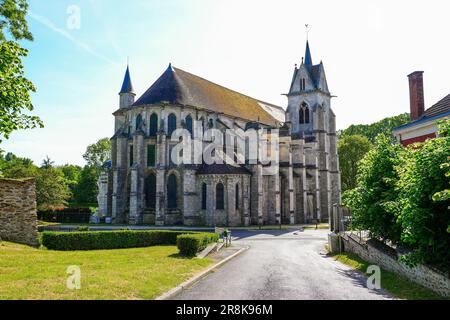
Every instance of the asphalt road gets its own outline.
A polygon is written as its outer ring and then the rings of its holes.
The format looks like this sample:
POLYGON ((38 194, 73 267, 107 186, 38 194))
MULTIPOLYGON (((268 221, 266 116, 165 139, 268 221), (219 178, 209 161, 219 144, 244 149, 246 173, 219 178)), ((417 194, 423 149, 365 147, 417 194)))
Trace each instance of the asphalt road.
POLYGON ((182 292, 172 299, 195 300, 257 300, 272 299, 291 300, 351 299, 392 299, 384 290, 369 290, 366 286, 366 277, 343 264, 325 256, 323 252, 327 239, 328 230, 316 230, 292 231, 246 231, 232 232, 236 238, 233 244, 241 246, 250 246, 250 249, 235 258, 182 292))

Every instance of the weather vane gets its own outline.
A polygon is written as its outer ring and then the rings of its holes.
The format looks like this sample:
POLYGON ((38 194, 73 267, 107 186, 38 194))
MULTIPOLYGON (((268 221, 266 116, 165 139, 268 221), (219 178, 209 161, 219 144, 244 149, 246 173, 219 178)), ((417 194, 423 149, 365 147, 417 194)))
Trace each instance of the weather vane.
POLYGON ((309 24, 305 24, 306 32, 306 36, 307 40, 309 40, 308 37, 309 39, 309 34, 310 28, 309 24))

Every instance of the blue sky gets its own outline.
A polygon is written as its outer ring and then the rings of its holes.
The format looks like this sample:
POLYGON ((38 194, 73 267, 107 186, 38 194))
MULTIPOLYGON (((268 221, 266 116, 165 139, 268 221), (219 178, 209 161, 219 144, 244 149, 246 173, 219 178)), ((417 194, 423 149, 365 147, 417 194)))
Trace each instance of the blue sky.
POLYGON ((133 83, 138 95, 142 94, 165 69, 171 61, 175 66, 251 96, 286 107, 286 98, 280 95, 288 90, 295 62, 300 63, 305 47, 305 23, 312 25, 309 36, 314 63, 324 62, 330 89, 337 97, 333 101, 332 107, 337 115, 338 128, 344 128, 351 124, 368 123, 409 110, 407 74, 417 70, 425 71, 425 97, 427 108, 449 93, 450 47, 447 36, 450 31, 450 21, 447 16, 450 9, 449 1, 392 1, 324 0, 320 1, 284 0, 272 1, 238 0, 130 0, 126 1, 106 0, 45 0, 31 0, 28 19, 35 41, 22 44, 31 51, 25 62, 27 77, 35 83, 38 90, 33 99, 37 114, 43 119, 46 128, 17 132, 1 145, 2 149, 33 159, 38 165, 47 154, 58 164, 71 163, 83 165, 82 154, 88 144, 113 135, 113 118, 111 114, 118 106, 118 94, 129 55, 133 83), (67 28, 68 8, 73 4, 80 9, 80 29, 67 28))

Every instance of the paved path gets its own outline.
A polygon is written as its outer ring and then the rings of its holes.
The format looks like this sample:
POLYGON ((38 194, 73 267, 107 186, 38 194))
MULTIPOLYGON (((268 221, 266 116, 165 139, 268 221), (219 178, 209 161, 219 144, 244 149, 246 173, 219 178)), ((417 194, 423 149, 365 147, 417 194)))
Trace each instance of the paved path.
POLYGON ((232 234, 238 237, 233 244, 243 246, 249 245, 250 249, 232 260, 178 295, 174 299, 198 300, 219 299, 244 300, 273 299, 392 299, 383 291, 370 290, 366 288, 366 278, 361 274, 323 254, 324 246, 327 240, 327 230, 307 230, 302 232, 290 230, 291 231, 237 231, 232 234))

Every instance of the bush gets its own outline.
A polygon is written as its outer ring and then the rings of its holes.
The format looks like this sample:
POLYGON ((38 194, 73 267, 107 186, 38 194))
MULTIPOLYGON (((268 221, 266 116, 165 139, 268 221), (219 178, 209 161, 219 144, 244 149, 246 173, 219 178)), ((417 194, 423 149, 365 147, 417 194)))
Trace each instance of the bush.
POLYGON ((388 239, 396 243, 400 242, 401 234, 401 227, 393 210, 397 194, 395 188, 398 178, 398 174, 395 168, 400 162, 400 155, 403 151, 402 147, 398 145, 392 145, 390 139, 384 135, 379 135, 376 139, 376 146, 370 150, 358 164, 357 188, 344 192, 343 201, 344 205, 351 208, 353 213, 353 226, 359 229, 370 231, 371 236, 385 240, 388 239))
POLYGON ((447 271, 450 264, 450 239, 447 229, 450 224, 450 199, 444 196, 449 185, 450 179, 450 137, 442 137, 427 141, 417 146, 410 147, 402 165, 397 167, 400 179, 397 184, 399 196, 397 201, 398 219, 402 227, 402 240, 405 244, 414 249, 413 254, 404 258, 411 258, 409 262, 419 262, 433 265, 447 271))
POLYGON ((177 245, 177 236, 182 234, 193 233, 188 231, 173 231, 151 230, 117 230, 115 231, 62 232, 43 232, 42 237, 42 245, 51 250, 59 250, 63 251, 78 250, 116 249, 124 248, 143 247, 159 245, 177 245))
POLYGON ((206 233, 199 234, 185 234, 177 236, 177 246, 180 251, 180 254, 186 256, 193 256, 197 253, 204 249, 211 243, 218 241, 218 234, 206 233))

